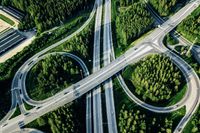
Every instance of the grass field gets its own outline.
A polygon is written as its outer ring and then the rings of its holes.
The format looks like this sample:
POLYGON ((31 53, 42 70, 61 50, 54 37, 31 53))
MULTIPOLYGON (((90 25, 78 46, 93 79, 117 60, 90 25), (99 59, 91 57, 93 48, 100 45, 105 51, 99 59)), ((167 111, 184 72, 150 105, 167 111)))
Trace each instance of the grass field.
POLYGON ((1 14, 0 15, 0 19, 4 21, 12 26, 15 24, 14 21, 13 21, 10 19, 1 14))

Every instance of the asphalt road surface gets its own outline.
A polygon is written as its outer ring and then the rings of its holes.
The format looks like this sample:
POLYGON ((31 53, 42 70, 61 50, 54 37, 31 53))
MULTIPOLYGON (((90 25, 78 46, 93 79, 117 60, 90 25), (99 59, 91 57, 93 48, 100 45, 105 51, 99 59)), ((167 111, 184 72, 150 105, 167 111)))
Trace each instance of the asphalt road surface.
POLYGON ((155 29, 152 33, 142 40, 139 45, 130 49, 124 54, 106 66, 94 73, 75 84, 65 89, 70 91, 66 94, 60 95, 56 95, 53 100, 47 101, 41 108, 37 109, 33 109, 28 116, 21 115, 13 119, 7 121, 7 125, 2 128, 2 132, 10 132, 18 129, 19 127, 18 123, 22 123, 26 124, 34 120, 42 115, 55 109, 65 104, 70 102, 84 94, 97 86, 105 81, 118 72, 123 69, 134 61, 135 62, 141 59, 147 55, 158 52, 164 53, 171 58, 174 63, 179 66, 179 67, 189 79, 188 84, 191 85, 190 90, 190 94, 185 104, 186 108, 186 114, 179 124, 175 130, 175 132, 181 132, 188 121, 196 110, 199 104, 199 89, 200 91, 199 83, 199 79, 195 72, 189 66, 186 62, 163 46, 162 41, 165 35, 171 31, 175 27, 195 9, 199 6, 199 1, 197 0, 189 3, 174 15, 168 20, 160 26, 160 28, 155 29))

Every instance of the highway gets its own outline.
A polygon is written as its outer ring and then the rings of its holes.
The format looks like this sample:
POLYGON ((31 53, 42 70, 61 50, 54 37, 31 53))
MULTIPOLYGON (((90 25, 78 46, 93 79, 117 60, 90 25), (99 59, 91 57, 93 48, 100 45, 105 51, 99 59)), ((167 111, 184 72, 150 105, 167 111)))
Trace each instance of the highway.
POLYGON ((164 39, 165 35, 171 31, 173 29, 185 18, 189 15, 190 15, 192 11, 198 7, 200 2, 199 0, 197 0, 189 3, 162 25, 158 30, 160 29, 164 30, 164 33, 162 34, 154 34, 154 38, 156 36, 157 39, 154 42, 159 45, 162 49, 162 51, 166 53, 172 60, 175 64, 179 66, 180 69, 184 72, 184 76, 186 76, 186 79, 188 83, 188 89, 191 91, 189 96, 188 97, 186 102, 185 103, 186 109, 186 113, 174 131, 175 133, 182 132, 188 121, 189 121, 196 110, 199 104, 200 87, 200 83, 199 78, 193 69, 182 59, 175 54, 165 48, 165 47, 162 40, 164 39), (170 23, 171 20, 171 25, 170 23))
MULTIPOLYGON (((120 74, 117 76, 120 84, 124 90, 125 92, 129 97, 129 98, 142 107, 153 112, 162 113, 167 113, 175 111, 183 107, 186 103, 188 99, 188 97, 191 93, 192 85, 193 84, 188 84, 188 88, 189 88, 186 93, 183 99, 177 103, 171 106, 165 107, 159 107, 153 106, 144 102, 139 99, 134 95, 132 93, 127 86, 124 81, 121 75, 120 74)), ((186 74, 189 73, 187 70, 184 70, 185 67, 189 68, 192 69, 186 62, 183 62, 183 60, 179 58, 180 61, 177 62, 176 60, 174 61, 173 61, 182 71, 185 77, 188 82, 189 83, 190 83, 190 77, 186 74), (185 66, 183 69, 182 67, 183 63, 184 65, 185 66)), ((168 51, 165 47, 163 50, 164 45, 162 43, 161 38, 159 44, 155 44, 161 46, 160 48, 156 48, 160 51, 160 53, 164 51, 168 51)), ((165 21, 162 19, 154 12, 154 16, 158 16, 156 17, 159 22, 160 23, 165 21)), ((182 37, 181 40, 185 42, 187 41, 188 42, 185 38, 182 37)), ((151 11, 152 13, 153 11, 150 6, 148 6, 151 11)), ((176 57, 178 56, 176 55, 172 55, 176 57)), ((193 75, 195 75, 194 72, 193 75)), ((159 39, 158 37, 157 39, 159 39)), ((169 54, 168 56, 170 56, 169 54)))
MULTIPOLYGON (((112 42, 112 37, 111 20, 111 0, 105 0, 104 13, 104 22, 103 45, 103 65, 106 66, 110 64, 111 60, 113 43, 112 42)), ((115 108, 113 92, 113 85, 112 80, 111 78, 106 81, 105 81, 103 85, 105 90, 105 94, 106 108, 108 131, 110 133, 116 133, 118 132, 117 127, 116 119, 115 108)))
MULTIPOLYGON (((97 0, 97 8, 96 15, 95 26, 94 39, 93 56, 93 73, 99 70, 100 68, 100 48, 101 38, 102 14, 102 7, 103 1, 101 0, 97 0)), ((102 87, 98 86, 92 90, 93 110, 93 132, 96 133, 103 133, 103 128, 102 111, 102 107, 101 92, 101 88, 102 87)), ((91 127, 90 131, 92 129, 91 127)))
MULTIPOLYGON (((21 97, 17 95, 16 91, 21 91, 18 89, 23 89, 18 87, 18 84, 20 80, 20 76, 22 72, 23 71, 29 67, 26 66, 30 66, 27 64, 30 64, 37 60, 38 58, 39 57, 47 52, 52 49, 60 45, 68 40, 72 38, 83 30, 91 21, 94 16, 96 9, 96 5, 94 5, 93 10, 92 10, 90 15, 86 22, 77 30, 73 33, 60 41, 48 47, 35 55, 25 62, 16 73, 13 79, 12 84, 11 90, 12 102, 10 109, 10 110, 6 115, 0 122, 0 124, 1 126, 6 123, 7 120, 11 117, 15 110, 15 108, 17 105, 17 97, 21 97)), ((35 106, 42 105, 40 104, 44 103, 46 102, 35 101, 31 100, 27 94, 28 93, 24 93, 22 94, 25 101, 29 104, 35 106)), ((50 101, 50 99, 54 99, 53 98, 49 98, 49 99, 45 101, 50 101)), ((23 92, 26 92, 26 90, 23 90, 23 92)))
POLYGON ((199 78, 190 66, 179 57, 164 47, 162 43, 164 36, 172 30, 185 18, 195 9, 199 6, 200 2, 197 0, 189 3, 174 15, 168 20, 160 26, 160 28, 155 29, 152 33, 145 38, 135 47, 131 48, 127 51, 121 56, 106 66, 94 73, 75 84, 67 88, 58 95, 53 96, 54 100, 49 100, 43 104, 42 108, 37 109, 35 108, 31 110, 28 116, 21 115, 17 117, 7 121, 7 125, 2 127, 2 131, 6 133, 19 129, 18 123, 22 122, 25 124, 29 123, 39 117, 46 113, 51 111, 65 104, 70 102, 84 94, 110 78, 110 77, 114 75, 127 66, 132 63, 138 61, 147 55, 159 52, 164 53, 171 58, 174 63, 183 71, 185 76, 187 76, 189 80, 187 80, 189 86, 190 93, 185 103, 186 109, 186 114, 179 124, 175 130, 175 132, 181 132, 186 124, 188 122, 192 115, 196 110, 199 104, 199 95, 200 85, 199 78), (71 90, 67 94, 63 93, 67 90, 71 90))
POLYGON ((154 53, 154 47, 150 46, 141 45, 136 51, 134 48, 130 54, 129 52, 122 56, 117 59, 110 64, 96 72, 87 77, 62 91, 62 96, 57 97, 53 100, 46 103, 41 107, 38 109, 35 108, 29 111, 29 114, 25 116, 23 114, 12 119, 7 121, 6 123, 7 125, 2 127, 2 131, 7 133, 8 132, 14 131, 19 129, 18 123, 23 121, 24 125, 25 125, 45 114, 48 112, 55 110, 55 109, 64 105, 71 102, 94 88, 112 76, 116 73, 125 68, 133 60, 139 60, 147 55, 151 53, 154 53), (69 93, 66 93, 66 89, 67 91, 69 93))
MULTIPOLYGON (((177 40, 182 44, 190 45, 191 47, 192 43, 188 40, 175 30, 171 30, 174 32, 170 33, 175 39, 179 39, 177 40)), ((159 24, 161 24, 165 22, 165 20, 156 13, 153 9, 148 3, 149 2, 145 1, 147 5, 147 7, 149 10, 151 14, 159 24)))

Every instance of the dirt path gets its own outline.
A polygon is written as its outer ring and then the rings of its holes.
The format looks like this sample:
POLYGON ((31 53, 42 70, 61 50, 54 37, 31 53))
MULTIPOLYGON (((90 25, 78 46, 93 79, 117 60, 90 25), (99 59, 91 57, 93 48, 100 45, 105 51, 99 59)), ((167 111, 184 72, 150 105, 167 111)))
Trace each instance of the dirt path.
POLYGON ((0 32, 1 32, 10 27, 10 25, 5 22, 4 21, 0 19, 0 32))

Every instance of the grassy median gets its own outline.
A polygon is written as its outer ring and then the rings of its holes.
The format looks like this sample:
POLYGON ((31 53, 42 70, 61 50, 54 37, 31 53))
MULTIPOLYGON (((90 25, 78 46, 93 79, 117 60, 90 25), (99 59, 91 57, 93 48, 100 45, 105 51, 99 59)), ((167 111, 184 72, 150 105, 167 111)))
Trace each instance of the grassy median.
POLYGON ((12 26, 15 24, 14 21, 13 21, 7 17, 1 14, 0 15, 0 19, 4 21, 12 26))

